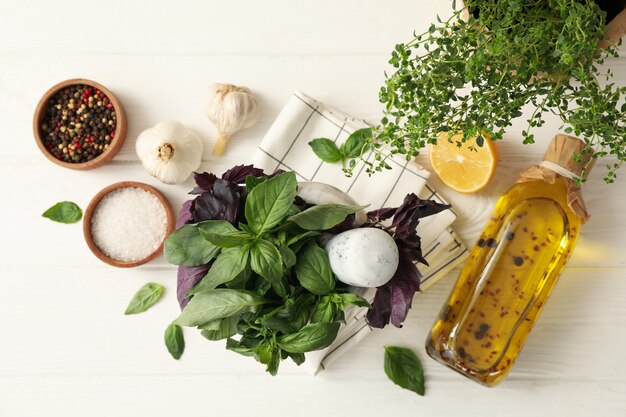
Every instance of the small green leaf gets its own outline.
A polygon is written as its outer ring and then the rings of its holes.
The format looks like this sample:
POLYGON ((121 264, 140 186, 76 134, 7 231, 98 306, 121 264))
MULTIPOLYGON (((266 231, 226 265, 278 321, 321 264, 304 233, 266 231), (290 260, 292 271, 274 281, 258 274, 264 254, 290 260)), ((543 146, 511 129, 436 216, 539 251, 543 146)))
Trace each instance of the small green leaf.
POLYGON ((326 296, 320 297, 314 308, 310 319, 312 323, 333 323, 335 316, 335 304, 331 302, 330 296, 326 296))
POLYGON ((175 231, 165 240, 164 247, 164 254, 168 262, 175 265, 192 266, 196 266, 203 265, 209 262, 219 254, 220 248, 207 241, 201 234, 201 232, 223 233, 235 230, 233 226, 227 221, 218 221, 210 220, 194 224, 188 224, 183 226, 175 231))
POLYGON ((250 357, 254 356, 254 353, 253 348, 245 346, 238 341, 235 340, 231 338, 228 338, 226 344, 226 349, 229 350, 233 351, 242 355, 250 357))
POLYGON ((318 295, 326 295, 335 288, 335 279, 331 269, 329 260, 326 251, 314 243, 309 245, 297 255, 297 262, 295 268, 297 279, 303 287, 312 293, 318 295))
POLYGON ((213 290, 222 284, 227 283, 236 278, 247 267, 249 255, 249 250, 243 248, 235 247, 223 249, 207 273, 197 285, 187 292, 187 296, 194 295, 199 293, 213 290))
POLYGON ((281 256, 282 261, 286 269, 288 269, 292 267, 296 264, 296 256, 293 250, 291 250, 288 246, 284 245, 283 245, 278 248, 281 256))
POLYGON ((251 191, 246 200, 245 207, 245 214, 249 227, 258 235, 268 231, 281 222, 291 207, 297 192, 297 182, 294 172, 285 172, 258 185, 251 191))
POLYGON ((303 353, 299 353, 287 352, 288 356, 289 357, 290 357, 297 366, 299 366, 303 363, 305 362, 305 356, 303 353))
POLYGON ((348 138, 342 145, 340 150, 344 158, 356 158, 361 156, 367 149, 368 145, 368 141, 372 138, 372 128, 362 128, 352 133, 348 138))
POLYGON ((237 325, 240 319, 240 316, 236 315, 219 320, 215 320, 208 323, 212 324, 211 328, 207 328, 206 324, 200 328, 202 328, 201 335, 209 340, 214 341, 225 339, 229 338, 233 336, 237 333, 237 325))
POLYGON ((224 318, 250 311, 256 307, 265 303, 264 299, 253 293, 244 290, 224 289, 217 289, 210 291, 196 294, 189 302, 178 318, 174 322, 183 326, 199 326, 213 320, 224 318))
POLYGON ((355 306, 368 308, 371 307, 369 302, 363 298, 353 293, 346 293, 336 294, 342 301, 344 306, 347 305, 355 305, 355 306))
POLYGON ((401 387, 423 396, 425 392, 423 369, 420 360, 412 350, 405 348, 390 346, 385 347, 384 368, 385 372, 390 380, 401 387))
POLYGON ((215 232, 207 231, 200 229, 200 233, 204 239, 205 239, 215 246, 222 248, 229 248, 238 246, 242 246, 246 241, 251 238, 251 235, 247 232, 235 230, 223 232, 215 232))
POLYGON ((185 342, 183 332, 181 326, 171 323, 166 329, 164 336, 165 344, 169 352, 174 359, 178 360, 182 355, 184 351, 185 347, 185 342))
POLYGON ((350 206, 334 204, 320 204, 312 207, 302 212, 288 218, 289 221, 293 222, 303 229, 308 230, 326 230, 331 228, 344 221, 347 216, 355 213, 367 206, 350 206))
POLYGON ((82 211, 78 205, 72 202, 64 201, 65 202, 60 202, 54 205, 45 211, 41 216, 56 222, 67 224, 75 223, 81 220, 82 216, 82 211))
POLYGON ((258 185, 266 181, 267 179, 268 178, 258 177, 248 176, 245 181, 246 187, 246 191, 249 193, 258 185))
POLYGON ((282 277, 283 273, 281 254, 274 244, 263 239, 259 239, 251 248, 251 269, 270 282, 277 282, 282 277))
POLYGON ((280 347, 288 352, 295 353, 304 353, 321 349, 328 347, 335 339, 340 326, 340 323, 313 323, 305 326, 297 332, 288 335, 282 336, 277 339, 277 343, 280 347))
POLYGON ((162 296, 165 288, 161 285, 156 283, 147 283, 137 291, 131 300, 124 314, 126 315, 137 314, 146 311, 158 301, 162 296))
POLYGON ((322 161, 330 163, 334 163, 338 162, 342 160, 342 154, 338 147, 332 140, 325 138, 312 139, 309 144, 314 152, 322 161))

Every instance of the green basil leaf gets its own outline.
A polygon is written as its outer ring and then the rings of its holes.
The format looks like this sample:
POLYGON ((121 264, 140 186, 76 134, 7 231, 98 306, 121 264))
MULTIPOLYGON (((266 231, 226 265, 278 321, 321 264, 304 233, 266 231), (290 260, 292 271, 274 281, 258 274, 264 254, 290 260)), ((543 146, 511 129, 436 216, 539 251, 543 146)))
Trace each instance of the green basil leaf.
POLYGON ((288 269, 292 267, 296 264, 296 256, 293 250, 291 250, 288 246, 284 245, 283 245, 278 248, 278 249, 280 253, 282 261, 286 269, 288 269))
POLYGON ((222 248, 229 248, 238 246, 242 246, 251 236, 249 233, 242 231, 234 230, 221 233, 216 233, 211 231, 207 231, 200 229, 200 233, 204 239, 205 239, 215 246, 222 248))
POLYGON ((156 283, 147 283, 137 291, 131 300, 124 314, 126 315, 137 314, 146 311, 158 301, 162 296, 165 288, 161 285, 156 283))
POLYGON ((304 293, 294 299, 290 299, 286 301, 285 305, 281 308, 276 309, 260 319, 260 323, 274 330, 279 331, 285 334, 293 333, 301 329, 309 320, 313 303, 315 298, 312 294, 304 293))
POLYGON ((175 322, 177 324, 185 326, 198 326, 213 320, 220 319, 250 311, 260 305, 264 304, 265 300, 261 297, 253 293, 246 291, 230 289, 216 289, 211 291, 196 294, 189 302, 175 322))
POLYGON ((330 296, 324 296, 319 299, 314 308, 311 315, 310 321, 313 323, 332 323, 335 318, 335 304, 331 302, 330 296))
POLYGON ((246 200, 245 207, 245 216, 250 227, 257 235, 259 235, 271 229, 282 221, 292 205, 297 192, 297 184, 296 177, 294 172, 285 172, 258 185, 250 192, 246 200))
POLYGON ((401 387, 423 396, 425 392, 424 377, 421 362, 414 352, 410 349, 392 346, 385 346, 384 368, 385 372, 390 380, 401 387))
POLYGON ((67 224, 75 223, 81 220, 82 216, 82 211, 78 205, 72 202, 67 201, 63 201, 56 204, 51 207, 44 212, 41 216, 56 222, 67 224))
POLYGON ((296 353, 304 353, 321 349, 329 346, 335 339, 340 326, 340 323, 313 323, 305 326, 298 332, 279 337, 276 342, 281 348, 289 352, 296 353))
POLYGON ((246 190, 249 193, 258 185, 266 181, 267 179, 268 178, 249 176, 247 176, 245 180, 246 190))
POLYGON ((372 128, 362 128, 352 133, 345 142, 341 146, 340 150, 344 158, 355 158, 359 157, 367 150, 369 143, 368 141, 372 138, 372 128))
POLYGON ((226 344, 226 349, 229 350, 236 352, 244 356, 246 356, 250 357, 254 356, 254 352, 253 348, 245 346, 238 341, 235 340, 231 338, 228 338, 226 344))
POLYGON ((255 350, 255 358, 261 363, 267 365, 266 370, 268 372, 274 377, 277 373, 281 358, 279 350, 273 346, 269 345, 259 345, 255 350))
POLYGON ((302 353, 297 353, 287 352, 287 354, 293 361, 297 366, 299 366, 303 363, 305 362, 305 355, 302 353))
POLYGON ((305 231, 289 238, 287 242, 288 247, 289 246, 307 239, 319 236, 321 233, 314 231, 305 231))
POLYGON ((301 251, 297 256, 297 262, 295 266, 296 275, 298 280, 303 287, 312 293, 318 295, 326 295, 334 289, 335 285, 335 279, 331 269, 327 253, 319 246, 315 242, 301 251))
POLYGON ((250 249, 251 257, 251 266, 252 270, 270 282, 278 282, 283 274, 282 262, 280 253, 275 245, 263 239, 259 239, 250 249))
POLYGON ((326 230, 331 228, 344 221, 347 216, 355 213, 367 206, 349 206, 334 204, 320 204, 312 207, 295 215, 288 218, 289 221, 293 222, 303 229, 308 230, 326 230))
POLYGON ((214 262, 206 275, 201 280, 198 284, 188 291, 186 295, 189 296, 204 292, 210 291, 216 288, 220 285, 231 281, 237 277, 246 267, 248 260, 249 250, 244 248, 235 247, 223 249, 220 254, 214 262))
POLYGON ((233 226, 227 221, 218 221, 210 220, 194 224, 187 224, 176 230, 165 240, 164 247, 164 254, 168 262, 175 265, 192 266, 196 266, 203 265, 209 262, 219 254, 220 248, 207 241, 201 234, 201 231, 216 233, 225 232, 235 230, 233 226))
POLYGON ((237 334, 237 325, 240 319, 240 316, 236 315, 219 320, 215 320, 210 322, 212 328, 206 328, 206 325, 202 327, 201 335, 209 340, 215 341, 224 339, 229 338, 237 334))
POLYGON ((370 308, 371 306, 369 302, 363 298, 353 293, 347 293, 335 294, 342 302, 341 309, 346 305, 354 305, 360 307, 370 308))
POLYGON ((332 140, 325 138, 318 138, 310 141, 309 145, 317 156, 323 161, 330 163, 334 163, 338 162, 342 160, 342 154, 336 144, 332 140))
POLYGON ((248 262, 243 270, 234 278, 230 281, 225 283, 226 287, 234 289, 245 289, 252 274, 252 271, 248 262))
POLYGON ((174 359, 178 360, 184 352, 185 346, 185 342, 183 332, 181 326, 171 323, 166 329, 164 336, 165 344, 169 352, 174 359))

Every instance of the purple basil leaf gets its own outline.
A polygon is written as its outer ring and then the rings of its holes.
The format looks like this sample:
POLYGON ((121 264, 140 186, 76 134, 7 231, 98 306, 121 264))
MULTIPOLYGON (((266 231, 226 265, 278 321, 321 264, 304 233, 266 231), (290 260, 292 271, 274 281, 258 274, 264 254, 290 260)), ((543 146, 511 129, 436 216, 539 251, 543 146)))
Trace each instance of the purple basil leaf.
POLYGON ((367 311, 367 320, 370 325, 375 328, 384 328, 388 324, 391 313, 391 301, 390 288, 386 286, 382 286, 377 289, 371 308, 367 311))
POLYGON ((237 184, 244 184, 247 176, 260 177, 266 176, 263 170, 259 168, 256 168, 252 165, 237 165, 227 171, 222 175, 222 179, 233 182, 237 184))
POLYGON ((382 208, 377 210, 371 211, 367 213, 368 219, 371 221, 378 222, 386 220, 390 218, 395 214, 398 209, 399 208, 382 208))
POLYGON ((406 238, 415 231, 420 219, 440 212, 451 207, 450 205, 441 204, 431 200, 422 200, 413 193, 406 196, 403 202, 394 215, 392 225, 395 229, 394 237, 402 239, 406 238))
POLYGON ((209 269, 209 264, 201 266, 179 266, 177 276, 177 298, 182 311, 190 299, 185 296, 191 288, 192 288, 202 279, 209 269))
POLYGON ((194 179, 197 185, 189 194, 199 194, 203 193, 208 192, 212 189, 213 185, 217 179, 217 178, 214 174, 205 172, 201 173, 194 173, 194 179))
POLYGON ((180 210, 177 220, 176 225, 176 230, 191 221, 193 217, 193 213, 194 199, 188 200, 183 203, 180 210))
POLYGON ((206 220, 226 220, 236 225, 241 209, 240 201, 241 197, 239 187, 235 183, 218 178, 215 182, 211 191, 200 194, 195 201, 193 215, 193 220, 195 223, 206 220))

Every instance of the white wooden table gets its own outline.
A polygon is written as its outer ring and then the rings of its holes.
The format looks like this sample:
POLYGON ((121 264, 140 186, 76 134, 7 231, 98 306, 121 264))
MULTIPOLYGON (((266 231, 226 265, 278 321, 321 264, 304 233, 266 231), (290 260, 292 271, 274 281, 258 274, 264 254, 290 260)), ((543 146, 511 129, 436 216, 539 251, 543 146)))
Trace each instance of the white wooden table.
MULTIPOLYGON (((121 180, 139 180, 155 185, 178 207, 192 185, 164 186, 146 174, 133 153, 137 133, 163 119, 179 120, 197 131, 207 141, 203 169, 217 172, 246 161, 292 91, 297 88, 346 112, 375 122, 382 112, 377 97, 390 51, 397 42, 408 40, 413 30, 424 30, 437 15, 449 15, 449 1, 404 0, 392 2, 366 0, 307 2, 288 0, 261 2, 253 0, 165 2, 111 0, 107 2, 0 0, 0 163, 2 236, 0 242, 0 416, 105 416, 286 415, 439 416, 468 415, 495 416, 626 416, 626 234, 624 178, 609 187, 601 181, 605 168, 599 163, 583 192, 593 219, 585 226, 579 245, 508 380, 495 389, 486 389, 429 360, 423 349, 425 337, 458 272, 453 273, 417 297, 405 328, 377 331, 318 377, 307 376, 292 365, 283 366, 279 376, 273 379, 257 364, 187 331, 187 350, 180 361, 171 360, 162 343, 164 328, 177 313, 175 270, 161 259, 132 270, 115 269, 97 261, 84 243, 80 225, 59 225, 40 218, 41 213, 56 201, 73 200, 84 208, 98 189, 121 180), (72 77, 94 78, 114 91, 125 105, 130 125, 126 145, 112 164, 91 172, 75 172, 52 165, 38 152, 31 134, 31 118, 38 99, 54 83, 72 77), (261 122, 233 138, 224 158, 210 157, 215 132, 203 114, 207 86, 213 82, 231 82, 251 87, 258 95, 262 109, 261 122), (394 386, 382 372, 383 345, 404 345, 418 350, 426 370, 427 394, 423 398, 394 386), (148 280, 164 284, 167 292, 165 299, 147 313, 127 318, 122 314, 132 294, 148 280)), ((461 196, 435 183, 461 214, 455 227, 469 245, 475 240, 496 198, 512 184, 519 170, 538 159, 560 124, 552 120, 539 131, 537 145, 521 146, 519 120, 501 144, 501 162, 492 185, 478 195, 461 196)), ((626 59, 609 60, 620 84, 626 84, 626 59)))

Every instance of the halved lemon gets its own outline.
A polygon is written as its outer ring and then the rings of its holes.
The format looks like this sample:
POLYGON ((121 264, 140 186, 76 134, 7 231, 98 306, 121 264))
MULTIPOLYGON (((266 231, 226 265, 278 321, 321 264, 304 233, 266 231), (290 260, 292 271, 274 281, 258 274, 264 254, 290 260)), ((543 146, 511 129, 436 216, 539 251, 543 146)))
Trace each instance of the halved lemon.
POLYGON ((457 142, 461 142, 462 134, 456 134, 451 136, 447 133, 441 133, 436 144, 431 144, 429 150, 430 161, 433 169, 443 183, 461 193, 472 193, 483 189, 490 181, 495 171, 498 159, 498 152, 496 144, 490 140, 489 136, 484 137, 482 146, 478 146, 474 137, 459 146, 457 142))

